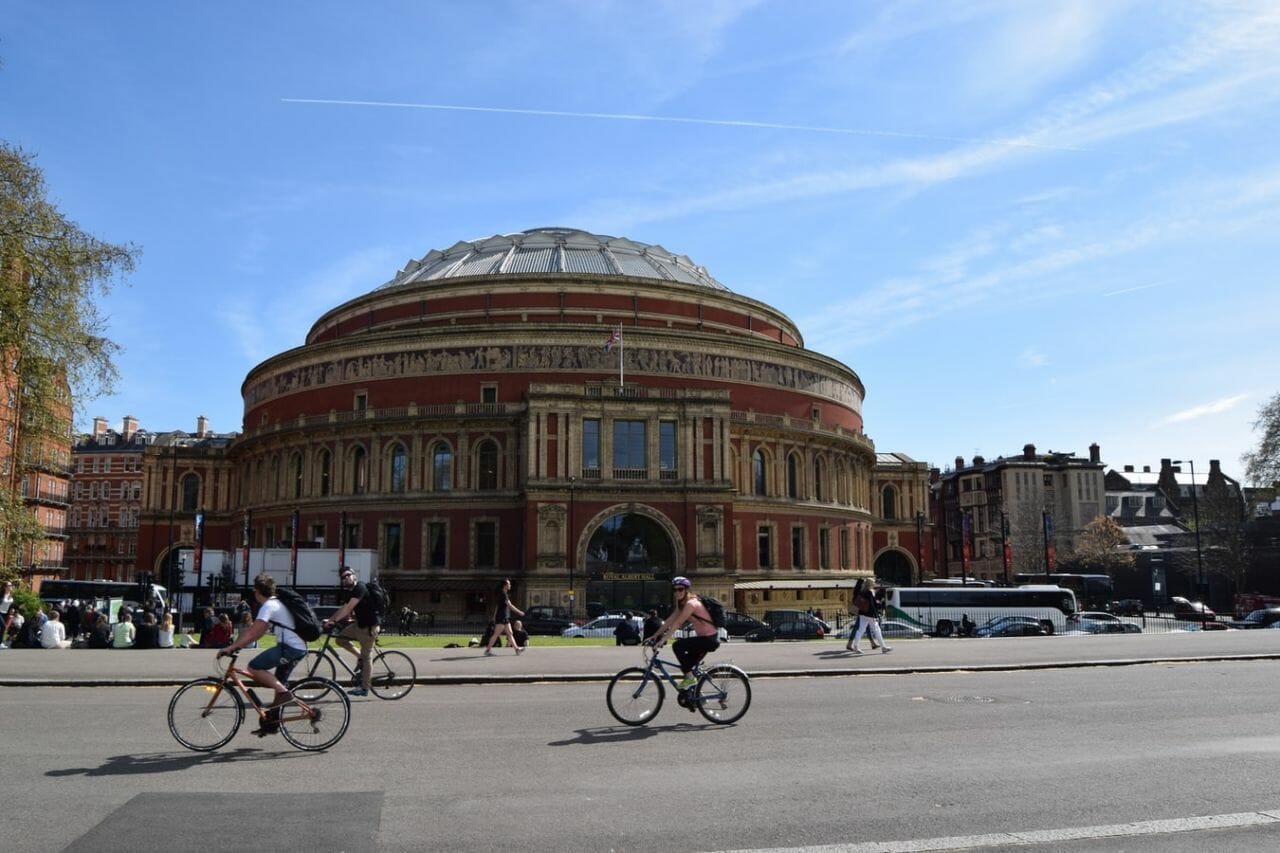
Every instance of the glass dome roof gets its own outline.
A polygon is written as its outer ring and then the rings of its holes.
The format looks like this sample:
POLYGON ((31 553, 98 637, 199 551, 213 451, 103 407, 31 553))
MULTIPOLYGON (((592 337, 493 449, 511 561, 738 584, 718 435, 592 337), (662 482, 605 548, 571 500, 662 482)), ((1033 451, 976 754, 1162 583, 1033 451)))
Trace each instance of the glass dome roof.
POLYGON ((678 256, 659 246, 567 228, 549 227, 469 241, 461 241, 446 250, 433 250, 422 258, 409 263, 389 282, 379 289, 443 279, 490 275, 551 274, 574 274, 630 276, 682 283, 724 291, 729 290, 686 256, 678 256))

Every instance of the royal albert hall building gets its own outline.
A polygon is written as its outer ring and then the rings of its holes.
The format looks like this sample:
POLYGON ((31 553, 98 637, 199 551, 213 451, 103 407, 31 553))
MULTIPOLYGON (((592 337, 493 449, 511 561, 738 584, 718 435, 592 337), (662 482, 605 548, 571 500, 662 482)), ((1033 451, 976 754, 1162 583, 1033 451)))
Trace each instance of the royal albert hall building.
POLYGON ((484 615, 500 578, 511 578, 517 603, 575 608, 667 606, 670 576, 688 575, 696 588, 748 612, 817 604, 844 610, 852 578, 871 575, 874 447, 862 428, 863 383, 849 366, 806 348, 794 322, 768 304, 736 294, 688 258, 657 246, 565 228, 543 228, 455 244, 411 262, 385 284, 330 310, 315 322, 302 345, 255 366, 243 383, 244 431, 230 453, 241 484, 240 509, 251 512, 254 547, 278 546, 289 537, 295 510, 300 541, 378 550, 381 578, 399 605, 447 619, 484 615))

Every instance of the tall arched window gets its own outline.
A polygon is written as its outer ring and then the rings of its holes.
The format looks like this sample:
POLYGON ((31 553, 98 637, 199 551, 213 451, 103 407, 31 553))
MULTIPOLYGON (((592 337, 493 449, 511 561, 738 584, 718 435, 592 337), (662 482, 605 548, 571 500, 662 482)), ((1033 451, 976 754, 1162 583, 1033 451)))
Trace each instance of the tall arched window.
POLYGON ((329 496, 331 488, 331 453, 326 449, 322 449, 319 453, 318 469, 319 477, 319 494, 322 496, 329 496))
POLYGON ((352 462, 351 469, 352 473, 351 490, 353 494, 364 494, 368 488, 368 461, 366 452, 363 447, 356 447, 352 452, 351 458, 352 462))
POLYGON ((494 490, 498 488, 498 451, 496 443, 491 440, 486 440, 480 444, 477 451, 478 471, 477 488, 481 490, 494 490))
POLYGON ((406 491, 407 468, 407 460, 405 448, 399 444, 395 444, 391 450, 390 457, 390 491, 394 493, 402 493, 406 491))
POLYGON ((291 460, 291 464, 293 487, 293 497, 297 499, 302 497, 303 477, 303 461, 301 453, 295 453, 291 460))
POLYGON ((181 510, 184 512, 194 512, 198 509, 200 480, 198 476, 194 474, 186 474, 181 481, 181 487, 182 499, 181 510))
POLYGON ((813 480, 813 496, 815 500, 820 501, 825 500, 824 487, 823 469, 821 459, 815 457, 814 461, 813 480))
POLYGON ((897 490, 892 486, 884 486, 882 493, 882 515, 885 520, 896 520, 898 516, 897 509, 897 490))
POLYGON ((800 495, 799 471, 798 460, 796 454, 792 454, 787 457, 787 493, 789 498, 794 499, 798 499, 800 495))
POLYGON ((431 459, 432 470, 431 475, 432 489, 435 491, 446 492, 451 490, 452 476, 452 450, 445 442, 438 442, 433 447, 431 459))
POLYGON ((753 488, 754 494, 762 496, 767 495, 767 473, 766 458, 763 450, 757 449, 753 455, 753 488))

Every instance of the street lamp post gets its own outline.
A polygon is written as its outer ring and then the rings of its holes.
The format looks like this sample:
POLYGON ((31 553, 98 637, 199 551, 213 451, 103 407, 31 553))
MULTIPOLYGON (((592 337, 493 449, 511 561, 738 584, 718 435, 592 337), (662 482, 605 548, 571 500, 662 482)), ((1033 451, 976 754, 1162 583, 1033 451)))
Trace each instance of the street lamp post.
POLYGON ((574 582, 574 572, 576 560, 575 502, 575 493, 576 477, 570 476, 569 481, 570 500, 569 506, 568 544, 569 612, 570 621, 573 619, 575 595, 574 582))
POLYGON ((917 538, 916 543, 919 580, 923 584, 924 577, 925 565, 923 555, 923 543, 924 537, 925 515, 924 511, 918 511, 916 517, 917 538))
MULTIPOLYGON (((1200 521, 1198 513, 1198 501, 1193 460, 1185 460, 1190 467, 1191 479, 1191 493, 1193 508, 1193 516, 1195 527, 1195 534, 1197 565, 1197 585, 1202 603, 1207 603, 1203 566, 1200 525, 1200 521)), ((1172 464, 1179 465, 1183 464, 1183 460, 1173 460, 1172 464)), ((1206 616, 1202 610, 1202 622, 1206 620, 1206 616)))

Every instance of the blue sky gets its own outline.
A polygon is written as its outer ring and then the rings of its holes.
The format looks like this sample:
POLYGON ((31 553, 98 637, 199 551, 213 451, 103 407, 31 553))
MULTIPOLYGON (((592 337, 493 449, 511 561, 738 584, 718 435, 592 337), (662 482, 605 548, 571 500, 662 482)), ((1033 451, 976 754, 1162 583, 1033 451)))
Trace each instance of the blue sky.
POLYGON ((1226 473, 1240 477, 1258 407, 1278 390, 1280 291, 1273 283, 1280 249, 1280 6, 1267 2, 944 2, 653 0, 646 2, 117 3, 3 0, 0 27, 0 138, 34 153, 63 212, 102 238, 141 246, 140 266, 104 309, 123 352, 118 394, 84 403, 78 422, 134 414, 148 430, 192 429, 202 413, 219 432, 241 428, 240 382, 255 363, 298 344, 322 311, 386 282, 407 260, 466 239, 554 224, 630 238, 688 255, 732 290, 774 304, 798 322, 807 346, 848 363, 866 383, 865 428, 878 447, 948 467, 956 456, 1017 454, 1024 445, 1083 454, 1096 441, 1108 465, 1158 465, 1160 458, 1221 459, 1226 473))

